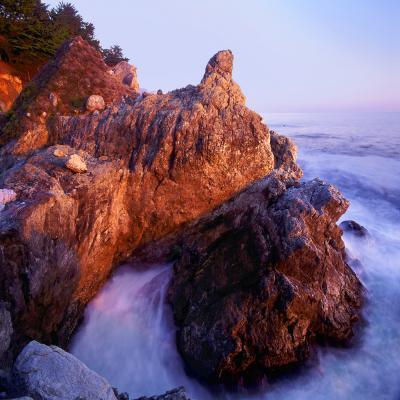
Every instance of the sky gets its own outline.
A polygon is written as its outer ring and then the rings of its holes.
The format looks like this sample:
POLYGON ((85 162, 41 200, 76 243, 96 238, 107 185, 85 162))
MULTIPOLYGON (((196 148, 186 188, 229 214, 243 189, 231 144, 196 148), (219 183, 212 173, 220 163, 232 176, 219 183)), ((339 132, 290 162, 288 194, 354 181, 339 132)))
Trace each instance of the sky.
MULTIPOLYGON (((69 0, 86 20, 95 24, 97 37, 105 48, 117 43, 137 68, 140 86, 148 90, 169 90, 200 82, 205 66, 213 54, 222 49, 231 49, 235 55, 234 78, 240 85, 247 99, 247 104, 259 112, 317 112, 400 111, 400 0, 111 0, 69 0)), ((59 0, 44 0, 48 5, 55 6, 59 0)))

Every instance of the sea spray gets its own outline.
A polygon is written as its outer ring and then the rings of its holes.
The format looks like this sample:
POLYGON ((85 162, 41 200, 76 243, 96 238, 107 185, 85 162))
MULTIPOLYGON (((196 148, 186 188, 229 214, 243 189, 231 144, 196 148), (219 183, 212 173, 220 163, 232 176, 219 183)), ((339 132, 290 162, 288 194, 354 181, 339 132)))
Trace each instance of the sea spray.
POLYGON ((175 332, 170 309, 163 299, 171 273, 170 266, 154 266, 150 269, 122 267, 86 310, 85 321, 74 339, 72 352, 96 371, 103 375, 115 386, 130 393, 133 398, 162 392, 171 388, 184 385, 193 400, 223 399, 246 399, 285 400, 289 398, 300 400, 376 400, 398 400, 400 396, 399 370, 400 366, 400 308, 400 176, 400 114, 388 115, 363 115, 284 114, 265 117, 271 127, 293 138, 299 146, 299 161, 305 172, 305 180, 317 176, 337 185, 352 204, 342 219, 353 219, 367 228, 370 233, 366 239, 345 232, 344 238, 349 258, 361 261, 353 266, 367 288, 367 301, 363 312, 367 324, 363 329, 357 344, 351 349, 316 348, 319 363, 296 376, 281 380, 252 395, 218 392, 210 393, 195 380, 187 376, 175 345, 175 332))

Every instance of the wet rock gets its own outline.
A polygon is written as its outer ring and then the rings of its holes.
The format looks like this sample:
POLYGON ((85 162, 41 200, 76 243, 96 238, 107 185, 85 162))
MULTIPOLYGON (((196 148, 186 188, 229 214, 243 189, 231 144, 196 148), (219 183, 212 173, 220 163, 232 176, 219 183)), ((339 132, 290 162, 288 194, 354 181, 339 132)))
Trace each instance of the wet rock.
POLYGON ((102 111, 105 107, 105 102, 102 96, 96 95, 92 95, 87 99, 86 106, 86 110, 90 112, 98 111, 102 111))
POLYGON ((83 159, 78 155, 76 154, 72 154, 69 158, 65 164, 68 169, 76 173, 82 173, 87 172, 87 166, 83 159))
POLYGON ((27 394, 37 400, 52 400, 56 398, 67 400, 75 400, 78 398, 83 398, 87 400, 116 400, 113 390, 106 380, 86 367, 83 363, 70 354, 54 346, 46 346, 37 342, 32 341, 22 350, 15 363, 13 370, 13 378, 15 386, 21 391, 27 394))
POLYGON ((356 236, 361 237, 365 237, 369 236, 369 233, 367 229, 353 220, 348 220, 341 222, 339 226, 343 231, 352 233, 356 236))
POLYGON ((162 395, 157 396, 145 397, 141 397, 135 400, 191 400, 187 396, 184 388, 180 387, 167 392, 162 395))
POLYGON ((220 382, 256 381, 265 374, 275 373, 302 362, 309 357, 312 345, 316 340, 344 344, 353 336, 353 326, 359 317, 363 291, 361 283, 345 261, 344 248, 340 230, 335 223, 348 207, 348 203, 335 188, 319 180, 286 187, 281 182, 276 186, 276 177, 272 176, 257 183, 183 232, 181 241, 182 255, 175 265, 169 296, 178 328, 177 343, 179 350, 192 372, 208 380, 220 382), (271 196, 270 189, 274 187, 278 188, 271 196))

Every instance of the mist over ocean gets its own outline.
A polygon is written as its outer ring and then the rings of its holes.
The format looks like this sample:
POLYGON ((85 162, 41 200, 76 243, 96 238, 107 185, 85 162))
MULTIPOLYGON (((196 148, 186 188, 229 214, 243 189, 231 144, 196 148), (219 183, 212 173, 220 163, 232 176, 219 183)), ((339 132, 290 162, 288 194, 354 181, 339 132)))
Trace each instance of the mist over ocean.
POLYGON ((367 288, 367 302, 363 310, 366 323, 357 342, 351 349, 317 348, 317 361, 299 374, 267 386, 265 392, 229 394, 221 390, 211 392, 186 375, 174 342, 174 329, 169 308, 163 302, 170 275, 170 266, 155 266, 150 270, 134 270, 128 266, 121 267, 87 308, 84 322, 73 340, 71 351, 92 369, 106 377, 110 383, 121 391, 127 391, 133 397, 161 393, 174 387, 184 385, 192 399, 203 400, 210 398, 325 400, 351 399, 356 400, 398 400, 400 395, 400 185, 400 113, 340 114, 265 114, 264 118, 270 129, 291 137, 299 148, 299 163, 304 171, 306 180, 319 177, 337 186, 352 205, 341 220, 354 219, 369 231, 369 237, 359 238, 348 232, 344 236, 349 262, 367 288))

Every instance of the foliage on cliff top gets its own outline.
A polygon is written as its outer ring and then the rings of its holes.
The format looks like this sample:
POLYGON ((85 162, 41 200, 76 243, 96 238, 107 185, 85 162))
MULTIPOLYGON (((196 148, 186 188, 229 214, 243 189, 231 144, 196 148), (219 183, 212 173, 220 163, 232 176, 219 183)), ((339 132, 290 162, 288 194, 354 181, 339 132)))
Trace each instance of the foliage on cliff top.
POLYGON ((29 70, 33 72, 54 56, 55 52, 65 40, 79 35, 102 53, 105 61, 112 65, 122 60, 126 60, 119 46, 113 46, 109 49, 102 49, 99 42, 95 36, 95 29, 92 23, 86 22, 71 3, 60 2, 56 7, 51 9, 40 0, 0 0, 0 54, 0 58, 4 61, 12 64, 22 71, 29 70))

